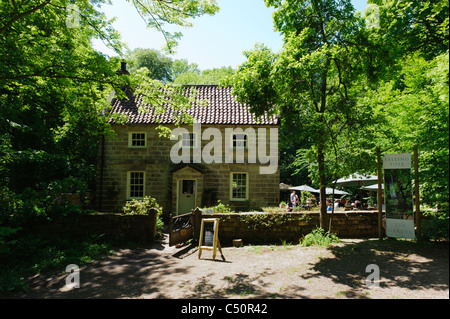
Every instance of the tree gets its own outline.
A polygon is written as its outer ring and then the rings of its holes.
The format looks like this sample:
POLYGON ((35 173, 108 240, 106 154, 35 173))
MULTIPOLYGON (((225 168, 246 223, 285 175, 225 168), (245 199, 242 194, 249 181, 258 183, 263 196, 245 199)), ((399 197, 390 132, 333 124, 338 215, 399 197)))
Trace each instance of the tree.
POLYGON ((128 71, 132 73, 143 67, 147 68, 149 72, 149 77, 153 79, 158 80, 164 83, 173 81, 172 74, 172 67, 173 63, 172 59, 162 54, 158 51, 153 49, 147 49, 137 48, 132 51, 128 53, 126 59, 129 63, 128 71))
MULTIPOLYGON (((20 212, 26 214, 34 210, 40 214, 48 209, 47 195, 51 190, 72 191, 71 187, 64 190, 59 186, 69 184, 59 181, 76 180, 92 189, 95 181, 97 154, 97 144, 100 136, 110 129, 101 112, 109 106, 108 97, 113 89, 121 97, 123 87, 130 87, 130 76, 117 76, 116 71, 119 65, 119 58, 109 58, 91 48, 91 39, 99 38, 121 55, 123 48, 119 34, 113 29, 112 24, 98 9, 98 5, 110 3, 106 0, 81 0, 74 3, 69 0, 10 0, 1 2, 0 9, 0 170, 2 176, 0 182, 1 194, 18 194, 1 198, 0 219, 20 218, 19 214, 12 214, 8 207, 14 207, 17 198, 29 201, 31 209, 25 209, 20 212)), ((168 46, 173 49, 175 37, 170 37, 164 30, 165 24, 188 25, 190 19, 205 14, 214 14, 218 9, 215 1, 187 0, 173 2, 151 0, 147 1, 132 1, 136 8, 149 24, 164 33, 169 42, 168 46)))
POLYGON ((325 188, 328 183, 325 155, 330 149, 330 143, 337 143, 338 138, 351 127, 357 130, 367 123, 370 116, 366 106, 357 102, 365 83, 367 71, 366 53, 368 49, 364 42, 367 38, 364 20, 354 14, 354 9, 349 1, 277 1, 267 0, 266 4, 276 9, 273 16, 276 29, 284 34, 284 42, 282 50, 277 54, 272 53, 269 49, 261 45, 257 45, 254 50, 245 53, 247 60, 238 69, 234 78, 234 93, 240 101, 251 105, 251 111, 261 116, 265 110, 268 114, 279 113, 282 118, 291 116, 293 109, 301 124, 297 129, 303 128, 303 132, 311 142, 309 152, 315 154, 320 190, 321 212, 320 224, 322 228, 326 223, 325 188))
POLYGON ((167 45, 167 50, 172 53, 177 45, 177 41, 181 38, 182 34, 181 32, 177 32, 171 33, 167 31, 166 24, 177 25, 183 27, 191 27, 192 23, 190 20, 206 14, 213 15, 219 10, 216 0, 179 0, 175 1, 155 0, 126 0, 128 1, 132 1, 138 12, 149 27, 156 29, 164 35, 167 45))
POLYGON ((449 169, 448 157, 449 113, 448 107, 449 99, 449 79, 448 58, 449 32, 448 1, 371 1, 377 4, 380 17, 378 27, 371 30, 370 40, 380 48, 380 52, 386 53, 384 59, 391 66, 381 73, 377 85, 365 95, 365 103, 373 105, 375 115, 378 119, 374 136, 379 146, 387 152, 411 152, 417 145, 419 152, 419 176, 421 196, 424 203, 431 205, 448 206, 448 191, 449 169))
POLYGON ((389 56, 393 58, 406 55, 413 52, 419 52, 424 58, 429 59, 446 52, 449 46, 449 2, 445 0, 422 1, 416 0, 406 1, 386 0, 371 0, 368 2, 376 5, 379 13, 379 21, 376 28, 371 29, 372 35, 383 49, 381 52, 389 52, 389 56))
POLYGON ((449 70, 448 66, 449 56, 448 52, 431 60, 427 61, 417 53, 412 55, 404 60, 401 70, 394 79, 383 82, 378 89, 370 94, 367 102, 374 105, 374 111, 383 116, 383 124, 377 135, 386 152, 411 152, 417 145, 419 152, 419 160, 421 196, 424 202, 433 206, 438 205, 448 205, 449 157, 449 111, 448 107, 449 99, 449 70))
POLYGON ((172 62, 172 78, 175 79, 182 74, 187 73, 191 73, 199 75, 201 74, 201 72, 198 67, 198 65, 194 63, 190 63, 185 59, 178 59, 172 62))
POLYGON ((221 84, 226 85, 227 77, 234 75, 234 70, 230 67, 223 67, 219 68, 208 69, 203 71, 192 71, 188 70, 187 72, 181 73, 174 79, 174 83, 187 85, 190 84, 202 84, 206 85, 213 84, 221 84))

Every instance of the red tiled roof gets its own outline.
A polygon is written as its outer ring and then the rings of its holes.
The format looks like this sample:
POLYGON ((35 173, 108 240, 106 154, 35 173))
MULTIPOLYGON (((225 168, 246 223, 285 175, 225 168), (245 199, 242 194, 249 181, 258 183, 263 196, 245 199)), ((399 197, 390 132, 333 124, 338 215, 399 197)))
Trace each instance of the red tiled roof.
MULTIPOLYGON (((195 88, 198 92, 197 100, 206 100, 208 104, 201 106, 196 103, 185 112, 191 114, 197 123, 205 124, 256 125, 274 125, 278 124, 278 117, 274 115, 262 117, 257 121, 254 114, 250 113, 249 106, 239 103, 231 93, 232 87, 220 87, 216 85, 186 85, 185 88, 187 95, 191 92, 190 88, 195 88)), ((169 107, 164 114, 155 114, 154 109, 149 105, 144 104, 141 94, 136 96, 127 93, 128 100, 113 99, 110 114, 122 114, 128 117, 126 123, 131 124, 151 124, 155 123, 166 124, 175 124, 176 120, 172 118, 173 112, 169 107), (148 108, 149 112, 138 112, 139 108, 144 106, 148 108)), ((114 119, 110 119, 110 123, 115 123, 114 119)))

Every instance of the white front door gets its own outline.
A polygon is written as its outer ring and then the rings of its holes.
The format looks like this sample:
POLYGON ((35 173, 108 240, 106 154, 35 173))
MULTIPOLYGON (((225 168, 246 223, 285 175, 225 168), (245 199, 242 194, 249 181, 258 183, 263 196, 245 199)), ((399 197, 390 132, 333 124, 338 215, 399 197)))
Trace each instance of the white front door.
POLYGON ((195 180, 179 180, 178 193, 178 215, 186 214, 192 211, 195 207, 195 180))

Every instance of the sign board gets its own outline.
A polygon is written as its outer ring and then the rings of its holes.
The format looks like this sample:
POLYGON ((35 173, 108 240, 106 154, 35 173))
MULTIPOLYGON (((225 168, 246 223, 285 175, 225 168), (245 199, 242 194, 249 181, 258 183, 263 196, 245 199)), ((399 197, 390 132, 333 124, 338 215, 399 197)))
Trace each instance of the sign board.
POLYGON ((212 223, 210 222, 204 224, 203 241, 202 245, 204 246, 208 246, 213 247, 214 245, 215 230, 216 222, 212 223))
POLYGON ((198 258, 201 258, 202 252, 204 250, 213 250, 213 260, 216 256, 216 250, 219 249, 222 259, 225 260, 225 258, 223 255, 220 243, 218 238, 218 234, 219 220, 214 218, 209 219, 202 219, 200 234, 199 245, 199 254, 198 258))
POLYGON ((403 153, 399 154, 386 154, 383 158, 384 180, 385 207, 386 211, 386 236, 391 237, 400 237, 404 238, 415 239, 414 218, 413 190, 412 186, 411 157, 411 153, 403 153))

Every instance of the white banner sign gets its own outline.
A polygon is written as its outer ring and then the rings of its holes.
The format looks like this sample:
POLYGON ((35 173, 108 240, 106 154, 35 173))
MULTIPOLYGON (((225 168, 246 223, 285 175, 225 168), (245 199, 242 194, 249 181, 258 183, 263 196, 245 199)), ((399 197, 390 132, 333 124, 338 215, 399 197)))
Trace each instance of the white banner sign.
POLYGON ((388 154, 384 155, 383 160, 383 167, 385 170, 388 169, 411 169, 411 154, 409 153, 403 153, 399 154, 388 154))
POLYGON ((414 218, 413 191, 412 186, 411 161, 411 153, 403 153, 401 154, 386 154, 383 159, 385 193, 386 223, 386 235, 389 237, 397 237, 415 239, 414 218))

